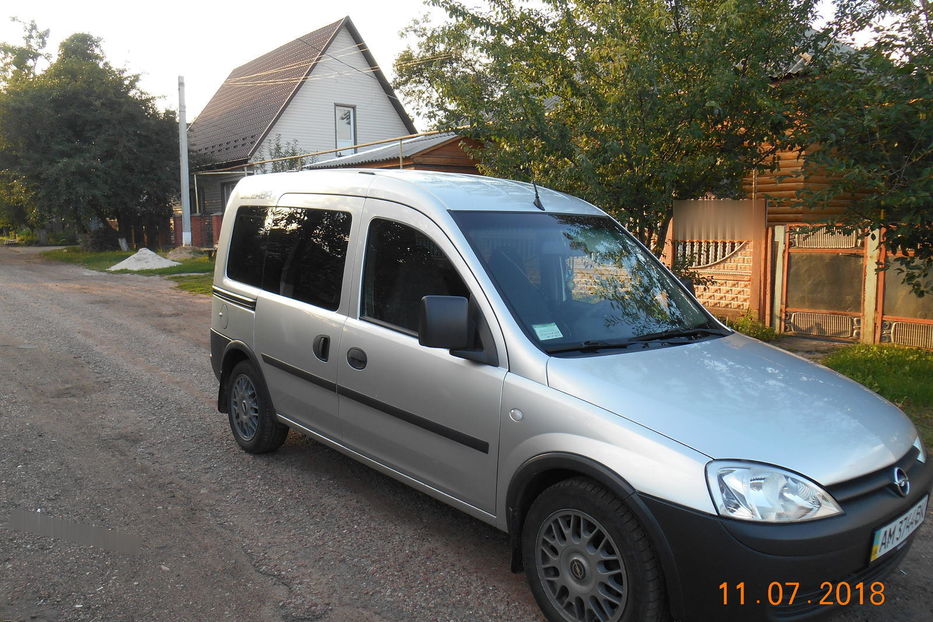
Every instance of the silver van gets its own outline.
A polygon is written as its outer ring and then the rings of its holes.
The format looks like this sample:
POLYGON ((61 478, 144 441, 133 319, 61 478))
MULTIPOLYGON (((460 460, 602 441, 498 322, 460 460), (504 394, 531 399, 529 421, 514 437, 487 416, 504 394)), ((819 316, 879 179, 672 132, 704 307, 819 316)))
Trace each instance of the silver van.
POLYGON ((874 393, 827 369, 726 329, 698 303, 687 287, 609 216, 584 200, 524 183, 469 175, 409 171, 342 170, 262 175, 245 178, 236 186, 224 216, 214 277, 211 332, 212 366, 219 380, 218 411, 227 413, 235 441, 247 452, 272 452, 292 428, 510 534, 513 570, 524 570, 536 599, 548 620, 572 622, 675 619, 702 620, 807 619, 843 604, 883 605, 886 597, 883 578, 902 561, 926 512, 933 474, 917 431, 900 410, 874 393))

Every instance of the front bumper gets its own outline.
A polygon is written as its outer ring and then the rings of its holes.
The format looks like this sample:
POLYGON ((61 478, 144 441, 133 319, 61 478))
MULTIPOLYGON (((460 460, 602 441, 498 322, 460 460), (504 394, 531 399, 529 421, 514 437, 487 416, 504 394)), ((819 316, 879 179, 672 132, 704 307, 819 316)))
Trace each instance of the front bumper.
POLYGON ((874 532, 916 505, 933 488, 933 465, 916 461, 915 449, 896 464, 906 466, 912 486, 909 495, 901 497, 889 483, 894 466, 830 489, 845 512, 840 516, 797 524, 767 524, 733 520, 698 512, 644 495, 639 496, 666 539, 676 568, 666 568, 673 613, 685 620, 807 620, 819 618, 847 602, 849 606, 884 607, 878 602, 891 596, 882 579, 900 564, 917 533, 873 563, 868 563, 874 532))

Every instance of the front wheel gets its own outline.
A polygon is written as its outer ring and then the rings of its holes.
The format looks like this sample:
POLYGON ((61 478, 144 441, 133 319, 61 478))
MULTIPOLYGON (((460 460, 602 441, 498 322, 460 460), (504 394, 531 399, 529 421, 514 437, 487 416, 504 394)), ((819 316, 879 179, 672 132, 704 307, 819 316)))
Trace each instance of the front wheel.
POLYGON ((277 420, 265 387, 252 365, 247 361, 241 361, 231 371, 227 385, 228 397, 229 423, 235 439, 241 448, 250 453, 263 453, 276 450, 284 443, 288 433, 288 428, 277 420))
POLYGON ((522 532, 522 549, 524 564, 531 589, 541 609, 551 622, 611 622, 658 621, 667 619, 663 577, 646 533, 625 503, 603 487, 586 478, 574 478, 559 482, 542 492, 530 506, 522 532))

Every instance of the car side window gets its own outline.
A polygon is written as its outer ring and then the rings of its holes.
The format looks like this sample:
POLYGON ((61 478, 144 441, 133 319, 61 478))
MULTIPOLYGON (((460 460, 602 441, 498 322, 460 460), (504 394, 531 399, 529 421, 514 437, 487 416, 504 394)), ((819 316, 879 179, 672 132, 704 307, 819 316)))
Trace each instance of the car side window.
POLYGON ((336 310, 339 305, 351 220, 350 213, 330 210, 278 207, 271 210, 266 222, 268 239, 267 243, 262 286, 265 290, 330 310, 336 310))
POLYGON ((469 296, 469 290, 443 251, 424 234, 409 226, 384 219, 373 219, 369 227, 363 273, 363 294, 361 302, 361 316, 365 319, 388 325, 411 334, 417 334, 420 302, 425 295, 469 296))
POLYGON ((268 207, 239 207, 236 216, 228 255, 227 268, 227 277, 251 286, 260 287, 262 282, 262 273, 266 250, 265 224, 268 207))
POLYGON ((343 211, 280 207, 243 207, 238 211, 234 226, 227 268, 229 278, 284 296, 330 310, 336 310, 339 304, 352 215, 343 211))

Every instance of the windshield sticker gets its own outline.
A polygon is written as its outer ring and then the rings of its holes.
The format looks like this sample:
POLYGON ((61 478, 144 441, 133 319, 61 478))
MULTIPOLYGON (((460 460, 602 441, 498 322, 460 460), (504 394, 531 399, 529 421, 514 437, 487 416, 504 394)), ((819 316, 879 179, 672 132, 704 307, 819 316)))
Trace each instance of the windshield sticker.
POLYGON ((556 339, 563 337, 561 332, 555 323, 549 323, 545 324, 539 324, 531 325, 536 334, 538 339, 542 341, 556 339))

